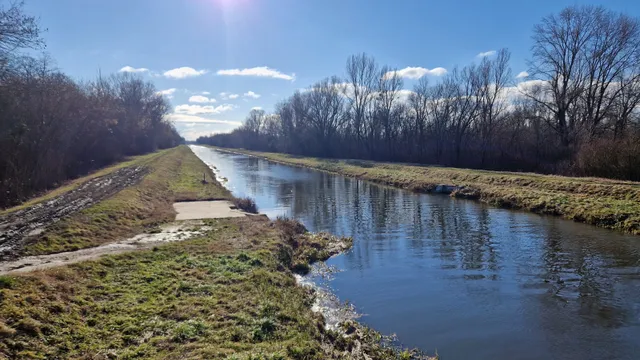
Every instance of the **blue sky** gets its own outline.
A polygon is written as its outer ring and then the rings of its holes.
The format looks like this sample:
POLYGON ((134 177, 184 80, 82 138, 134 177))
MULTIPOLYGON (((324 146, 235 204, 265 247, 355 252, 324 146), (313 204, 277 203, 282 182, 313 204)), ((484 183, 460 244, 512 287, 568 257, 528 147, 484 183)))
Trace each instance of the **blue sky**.
MULTIPOLYGON (((546 15, 557 12, 569 4, 595 4, 640 17, 640 1, 627 0, 591 1, 538 0, 534 1, 477 0, 457 1, 405 0, 384 1, 364 0, 86 0, 26 0, 26 12, 40 17, 48 52, 61 70, 77 79, 92 79, 99 73, 115 73, 126 67, 137 70, 169 95, 175 112, 171 117, 179 131, 189 140, 206 133, 228 131, 239 125, 250 110, 256 106, 270 111, 279 100, 329 75, 342 75, 348 55, 365 52, 375 57, 379 63, 398 68, 419 67, 418 73, 437 79, 429 70, 440 67, 446 69, 478 61, 478 54, 506 47, 512 52, 511 65, 514 75, 525 70, 531 44, 530 38, 533 25, 546 15)), ((406 77, 404 86, 410 90, 415 80, 406 77)))

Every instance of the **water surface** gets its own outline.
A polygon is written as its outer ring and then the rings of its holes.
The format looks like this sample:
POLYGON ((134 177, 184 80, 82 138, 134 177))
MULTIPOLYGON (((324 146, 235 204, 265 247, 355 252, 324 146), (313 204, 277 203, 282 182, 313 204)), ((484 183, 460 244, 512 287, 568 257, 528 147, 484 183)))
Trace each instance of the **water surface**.
POLYGON ((396 333, 404 345, 433 352, 436 348, 443 359, 640 359, 640 238, 550 217, 489 207, 478 203, 441 196, 420 194, 311 170, 282 165, 247 156, 224 153, 200 146, 192 146, 193 151, 205 162, 215 167, 219 177, 227 178, 225 185, 237 196, 249 196, 255 199, 260 210, 271 218, 284 215, 299 219, 310 231, 328 231, 339 235, 354 236, 354 250, 327 261, 342 270, 329 284, 340 299, 350 301, 363 316, 361 321, 386 334, 396 333))

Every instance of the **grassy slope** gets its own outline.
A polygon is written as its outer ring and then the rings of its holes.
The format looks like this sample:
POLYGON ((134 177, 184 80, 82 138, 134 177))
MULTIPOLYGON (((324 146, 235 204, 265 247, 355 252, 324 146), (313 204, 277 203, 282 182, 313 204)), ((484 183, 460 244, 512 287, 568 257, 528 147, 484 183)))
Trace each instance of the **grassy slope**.
MULTIPOLYGON (((172 220, 175 214, 171 203, 179 200, 229 199, 231 195, 225 188, 213 183, 202 185, 201 180, 204 172, 209 180, 215 178, 211 170, 194 155, 187 146, 180 147, 137 158, 126 163, 116 165, 101 171, 102 175, 124 166, 141 165, 149 168, 149 173, 136 185, 130 187, 105 200, 56 223, 25 247, 24 254, 36 255, 67 251, 96 246, 140 233, 144 229, 172 220)), ((89 178, 79 179, 63 190, 53 191, 57 194, 70 190, 89 178)), ((48 194, 43 197, 32 200, 31 205, 52 197, 48 194)))
POLYGON ((43 359, 49 358, 98 359, 124 359, 139 358, 162 359, 346 359, 354 348, 362 348, 373 359, 395 359, 399 355, 378 345, 379 335, 365 329, 353 336, 345 338, 332 331, 325 330, 323 318, 311 310, 314 294, 297 285, 290 269, 303 268, 308 262, 325 258, 330 254, 325 250, 332 238, 303 233, 290 221, 270 221, 264 217, 209 220, 210 230, 200 238, 161 246, 151 250, 105 257, 101 259, 17 276, 0 276, 0 358, 43 359))
POLYGON ((9 358, 19 357, 48 358, 54 357, 89 358, 93 356, 127 358, 139 357, 170 358, 192 357, 199 358, 216 358, 233 353, 274 353, 314 347, 314 340, 319 334, 314 316, 309 310, 309 300, 303 288, 294 286, 295 280, 286 272, 277 270, 275 257, 259 248, 267 249, 278 238, 264 220, 260 223, 252 220, 212 220, 213 230, 205 238, 160 247, 154 251, 137 252, 18 277, 2 277, 0 336, 4 337, 0 346, 0 353, 9 358))
POLYGON ((302 166, 358 178, 420 192, 430 192, 437 184, 445 184, 470 187, 466 190, 452 195, 461 197, 476 198, 483 202, 501 207, 522 209, 542 214, 558 215, 565 218, 606 228, 619 230, 640 235, 640 183, 594 178, 579 178, 523 173, 502 172, 412 165, 353 160, 340 160, 300 157, 276 153, 266 153, 241 150, 232 150, 291 165, 302 166))

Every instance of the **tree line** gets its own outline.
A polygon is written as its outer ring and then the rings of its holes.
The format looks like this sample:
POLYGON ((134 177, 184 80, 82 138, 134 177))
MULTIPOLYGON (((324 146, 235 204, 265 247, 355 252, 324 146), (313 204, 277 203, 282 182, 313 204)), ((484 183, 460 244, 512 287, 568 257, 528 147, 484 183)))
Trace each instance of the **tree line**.
POLYGON ((123 159, 124 157, 175 146, 183 141, 171 123, 165 121, 165 116, 170 110, 170 104, 155 88, 153 84, 131 74, 99 76, 95 80, 78 82, 56 69, 47 55, 39 57, 28 56, 22 53, 24 49, 41 50, 44 45, 40 37, 41 30, 35 18, 24 13, 21 2, 0 3, 0 195, 0 207, 6 207, 20 202, 37 192, 57 185, 61 182, 123 159))
POLYGON ((432 84, 425 76, 420 78, 411 91, 404 89, 402 74, 395 69, 380 65, 367 54, 352 55, 347 61, 345 75, 327 78, 277 104, 272 114, 253 109, 241 127, 230 133, 201 137, 198 143, 313 156, 398 161, 475 168, 596 176, 640 180, 640 24, 638 19, 600 7, 574 6, 544 18, 533 28, 531 57, 528 71, 514 76, 509 65, 510 51, 503 49, 475 64, 453 69, 432 84))

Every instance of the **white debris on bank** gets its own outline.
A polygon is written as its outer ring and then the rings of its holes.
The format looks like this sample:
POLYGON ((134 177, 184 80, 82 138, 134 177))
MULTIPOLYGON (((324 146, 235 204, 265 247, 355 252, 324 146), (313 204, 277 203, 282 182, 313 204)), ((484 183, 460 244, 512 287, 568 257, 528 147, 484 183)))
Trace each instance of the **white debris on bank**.
POLYGON ((331 275, 339 270, 328 266, 324 263, 317 263, 312 266, 311 272, 307 275, 303 276, 295 274, 296 280, 299 285, 313 289, 315 294, 315 298, 312 307, 312 311, 322 314, 325 319, 325 327, 330 330, 337 331, 341 331, 340 324, 350 320, 356 320, 361 316, 355 311, 355 307, 351 304, 345 303, 341 303, 337 296, 331 292, 326 282, 331 281, 331 275), (321 286, 320 282, 326 283, 321 286))

